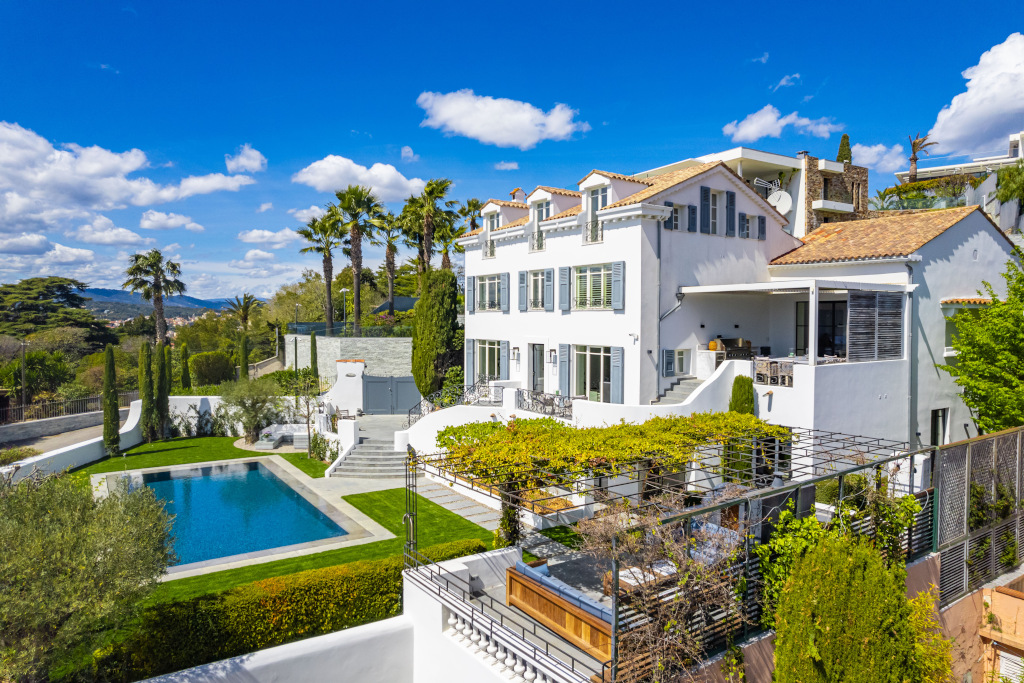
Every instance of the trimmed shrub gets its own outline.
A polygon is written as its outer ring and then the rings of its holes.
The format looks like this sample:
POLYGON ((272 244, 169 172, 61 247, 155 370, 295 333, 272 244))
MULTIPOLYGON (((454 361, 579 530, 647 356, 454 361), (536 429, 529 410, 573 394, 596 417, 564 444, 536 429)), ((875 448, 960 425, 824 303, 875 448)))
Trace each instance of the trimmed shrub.
POLYGON ((840 145, 837 154, 836 161, 841 162, 852 162, 852 154, 849 135, 844 133, 841 138, 840 145))
POLYGON ((223 352, 216 351, 193 354, 189 360, 192 381, 197 385, 208 385, 217 384, 234 379, 234 366, 229 356, 223 352))
POLYGON ((728 407, 729 411, 745 414, 755 414, 754 390, 752 378, 744 376, 739 376, 734 379, 732 391, 728 407))
MULTIPOLYGON (((180 602, 159 604, 145 610, 138 629, 112 650, 101 656, 95 664, 98 674, 127 674, 130 681, 150 677, 310 637, 396 616, 401 608, 403 557, 398 556, 379 560, 357 562, 261 580, 214 595, 207 595, 180 602)), ((422 554, 436 562, 486 551, 481 540, 461 540, 433 546, 424 550, 422 554)))

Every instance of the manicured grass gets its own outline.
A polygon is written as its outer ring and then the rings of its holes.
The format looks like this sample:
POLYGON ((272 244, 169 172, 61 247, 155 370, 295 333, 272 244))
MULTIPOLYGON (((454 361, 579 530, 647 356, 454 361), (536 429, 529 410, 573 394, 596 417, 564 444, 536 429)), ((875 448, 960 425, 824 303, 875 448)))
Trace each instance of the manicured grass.
MULTIPOLYGON (((201 576, 167 581, 161 584, 150 598, 152 602, 177 601, 204 594, 220 592, 242 584, 266 578, 361 560, 373 560, 402 554, 405 539, 402 518, 405 512, 405 489, 400 488, 348 496, 343 499, 396 535, 393 539, 228 570, 201 576)), ((426 547, 440 543, 463 539, 480 539, 490 548, 493 540, 493 533, 420 496, 417 509, 419 522, 419 547, 426 547)))
POLYGON ((538 531, 541 534, 572 549, 578 549, 582 544, 582 539, 572 526, 560 526, 538 531))
POLYGON ((306 453, 298 452, 300 453, 280 453, 278 454, 290 463, 312 478, 323 478, 326 471, 330 464, 316 459, 308 457, 306 453))
POLYGON ((92 474, 124 471, 144 468, 176 465, 228 459, 259 457, 261 453, 239 449, 232 446, 237 437, 199 437, 195 438, 178 438, 136 446, 128 451, 122 456, 104 459, 73 471, 72 476, 83 480, 87 483, 92 474))

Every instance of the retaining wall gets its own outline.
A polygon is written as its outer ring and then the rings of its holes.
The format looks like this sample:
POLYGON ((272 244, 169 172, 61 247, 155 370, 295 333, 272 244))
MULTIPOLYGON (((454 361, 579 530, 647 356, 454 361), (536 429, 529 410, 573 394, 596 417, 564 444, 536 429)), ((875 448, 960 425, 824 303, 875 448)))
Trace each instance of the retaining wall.
MULTIPOLYGON (((86 413, 34 420, 0 426, 0 444, 16 441, 60 434, 71 431, 101 425, 103 421, 103 411, 93 411, 86 413)), ((123 424, 128 415, 129 408, 120 408, 120 420, 123 424)))
MULTIPOLYGON (((412 339, 405 337, 362 338, 340 337, 321 337, 317 336, 317 358, 321 376, 331 376, 335 371, 336 361, 359 359, 365 361, 367 374, 375 376, 392 376, 403 377, 412 375, 411 359, 412 349, 412 339)), ((299 368, 309 367, 309 336, 289 334, 285 337, 285 366, 293 369, 295 360, 295 341, 297 337, 299 368)))

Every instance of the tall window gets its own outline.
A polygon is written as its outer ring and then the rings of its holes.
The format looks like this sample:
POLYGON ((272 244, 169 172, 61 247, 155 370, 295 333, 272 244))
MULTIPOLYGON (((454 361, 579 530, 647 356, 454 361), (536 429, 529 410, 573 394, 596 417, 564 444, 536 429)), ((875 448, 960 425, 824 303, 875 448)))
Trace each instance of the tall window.
POLYGON ((745 216, 739 221, 738 230, 738 234, 740 238, 750 238, 752 228, 755 232, 757 228, 752 226, 757 217, 753 216, 745 216))
POLYGON ((551 205, 550 201, 543 201, 535 204, 535 219, 538 223, 541 221, 547 220, 550 216, 551 205))
POLYGON ((486 216, 486 225, 489 230, 496 230, 499 226, 499 213, 494 213, 486 216))
POLYGON ((710 230, 711 234, 718 234, 719 206, 719 194, 713 191, 710 195, 710 230))
POLYGON ((499 379, 501 375, 500 370, 500 342, 492 340, 477 340, 477 382, 486 382, 499 379))
POLYGON ((529 309, 534 310, 542 310, 544 307, 544 271, 531 271, 529 278, 529 309))
POLYGON ((575 293, 574 308, 581 309, 611 309, 612 268, 611 263, 591 266, 581 266, 575 268, 575 293))
POLYGON ((596 188, 590 190, 590 197, 591 219, 596 219, 596 212, 606 207, 608 203, 608 186, 596 188))
MULTIPOLYGON (((848 313, 846 300, 833 302, 819 302, 818 311, 818 343, 817 352, 819 356, 827 355, 845 357, 847 350, 847 338, 846 329, 848 313)), ((796 302, 796 355, 806 355, 808 351, 808 330, 809 326, 808 311, 808 302, 796 302)))
POLYGON ((593 401, 610 402, 611 398, 611 347, 582 346, 578 344, 575 348, 575 373, 574 396, 581 396, 593 401))
POLYGON ((497 310, 500 306, 500 279, 498 275, 490 275, 477 278, 477 306, 478 310, 497 310))

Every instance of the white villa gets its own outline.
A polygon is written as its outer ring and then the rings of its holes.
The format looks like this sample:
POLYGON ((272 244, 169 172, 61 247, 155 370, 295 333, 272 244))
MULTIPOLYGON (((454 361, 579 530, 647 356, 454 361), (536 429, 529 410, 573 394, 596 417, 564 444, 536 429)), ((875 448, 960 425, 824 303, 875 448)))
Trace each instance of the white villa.
POLYGON ((953 362, 946 317, 961 307, 981 304, 976 295, 984 279, 996 284, 1013 245, 984 212, 972 207, 875 217, 867 211, 866 170, 805 155, 789 157, 741 148, 632 175, 593 170, 572 189, 539 186, 528 194, 518 191, 510 201, 491 199, 482 209, 482 227, 461 240, 466 249, 466 384, 486 383, 520 391, 519 409, 541 413, 572 403, 572 417, 578 424, 601 424, 659 415, 726 409, 734 376, 755 377, 759 415, 777 424, 897 439, 915 446, 945 443, 973 433, 972 421, 953 381, 935 365, 953 362))

